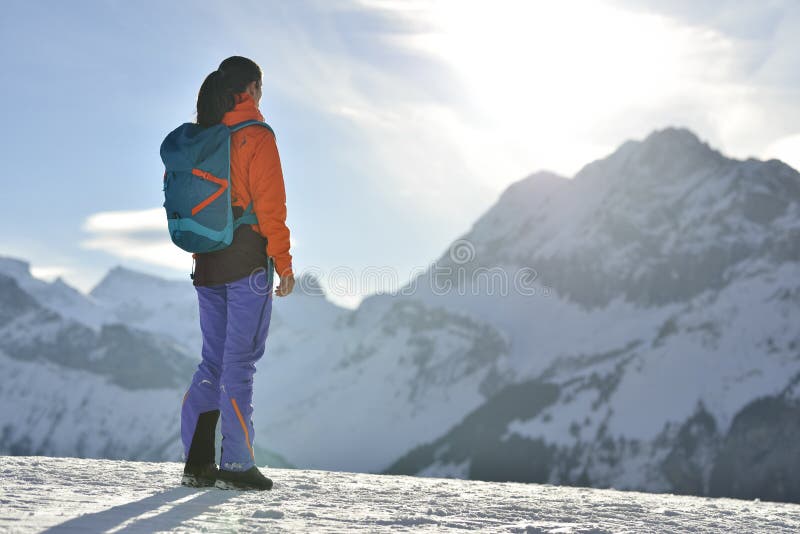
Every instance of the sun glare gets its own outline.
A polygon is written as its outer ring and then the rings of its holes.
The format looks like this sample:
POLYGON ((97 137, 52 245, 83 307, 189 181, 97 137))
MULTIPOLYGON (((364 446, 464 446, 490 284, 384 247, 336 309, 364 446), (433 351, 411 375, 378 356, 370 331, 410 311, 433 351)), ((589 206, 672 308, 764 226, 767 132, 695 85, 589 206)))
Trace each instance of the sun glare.
POLYGON ((499 137, 520 164, 520 172, 530 171, 530 165, 546 164, 558 170, 576 170, 576 164, 601 155, 611 146, 577 146, 569 141, 590 131, 602 131, 622 114, 632 113, 689 90, 692 80, 702 76, 696 56, 719 46, 721 37, 699 30, 687 29, 662 16, 630 12, 598 2, 578 1, 550 2, 466 2, 444 1, 427 4, 414 10, 414 17, 422 18, 429 31, 402 38, 408 46, 439 58, 456 72, 463 84, 452 89, 466 95, 478 111, 480 123, 499 137))

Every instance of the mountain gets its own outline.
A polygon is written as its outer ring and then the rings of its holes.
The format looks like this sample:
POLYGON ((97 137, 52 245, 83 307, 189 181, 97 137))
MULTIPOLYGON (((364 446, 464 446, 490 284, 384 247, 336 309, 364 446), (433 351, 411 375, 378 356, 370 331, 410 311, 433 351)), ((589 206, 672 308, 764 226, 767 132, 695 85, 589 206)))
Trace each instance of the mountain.
MULTIPOLYGON (((283 451, 293 464, 311 468, 379 472, 393 459, 425 440, 433 439, 512 379, 507 360, 508 342, 501 333, 484 323, 465 314, 415 302, 390 299, 384 302, 367 303, 356 310, 342 312, 330 322, 320 322, 313 325, 280 323, 271 327, 266 356, 258 366, 254 402, 257 411, 256 436, 278 451, 283 451)), ((283 303, 279 300, 275 305, 276 319, 283 303)))
POLYGON ((103 311, 92 298, 81 293, 64 282, 60 277, 49 283, 33 277, 30 272, 30 263, 14 258, 0 256, 0 274, 13 279, 19 287, 35 300, 39 305, 65 317, 74 319, 92 328, 96 329, 107 320, 103 311))
MULTIPOLYGON (((533 266, 542 282, 556 289, 561 297, 588 307, 605 307, 617 296, 646 307, 685 301, 706 291, 723 288, 734 276, 728 269, 748 259, 776 262, 795 261, 800 257, 800 224, 796 213, 800 187, 796 171, 780 161, 732 160, 711 149, 688 130, 670 129, 655 132, 642 142, 628 142, 607 158, 591 163, 570 180, 542 172, 512 185, 462 239, 474 246, 474 259, 468 267, 533 266)), ((453 262, 446 255, 438 263, 445 266, 453 262)))
MULTIPOLYGON (((156 331, 138 328, 129 322, 115 322, 113 311, 91 296, 85 296, 58 280, 48 283, 32 278, 27 262, 0 257, 0 373, 5 378, 0 384, 0 395, 4 408, 0 414, 0 451, 10 454, 42 454, 154 460, 179 457, 180 449, 178 413, 183 392, 196 364, 196 356, 191 356, 186 346, 156 331), (55 311, 63 303, 68 312, 63 315, 55 311)), ((289 465, 279 455, 260 447, 260 457, 273 459, 275 465, 289 465)), ((136 281, 146 280, 143 274, 136 281)))
POLYGON ((110 382, 127 389, 144 389, 177 387, 189 369, 180 348, 169 341, 121 323, 104 324, 96 330, 43 306, 20 286, 16 280, 0 273, 0 350, 8 356, 21 361, 51 362, 65 368, 82 370, 104 377, 110 382))
MULTIPOLYGON (((256 444, 279 464, 309 468, 565 484, 665 492, 800 501, 800 487, 788 475, 798 466, 800 347, 800 179, 797 172, 779 161, 733 160, 714 150, 688 130, 667 128, 638 141, 628 141, 608 157, 589 164, 572 179, 541 171, 511 185, 465 235, 451 243, 432 267, 395 294, 367 297, 355 311, 339 308, 326 299, 313 276, 298 278, 296 295, 275 300, 267 350, 255 377, 256 444)), ((51 403, 69 405, 69 383, 92 383, 77 434, 88 444, 97 433, 108 443, 121 421, 135 421, 136 432, 171 445, 161 449, 79 448, 73 439, 60 449, 42 446, 41 429, 60 420, 44 414, 36 431, 13 415, 4 415, 9 437, 0 442, 0 452, 61 454, 166 459, 177 458, 178 402, 154 400, 157 422, 140 416, 156 390, 178 400, 200 355, 195 296, 190 281, 167 281, 121 268, 114 269, 87 295, 32 279, 24 262, 0 259, 1 329, 0 364, 20 378, 19 389, 0 389, 0 400, 31 391, 39 404, 11 400, 19 414, 46 413, 51 403), (115 366, 129 354, 142 354, 140 367, 115 366), (101 409, 110 397, 127 399, 112 402, 114 421, 101 409), (57 350, 61 339, 70 339, 68 359, 57 350), (62 313, 57 294, 69 304, 62 313)))
POLYGON ((90 297, 106 309, 113 321, 125 324, 151 332, 155 332, 184 346, 187 354, 195 361, 202 347, 202 340, 197 325, 199 320, 197 300, 187 274, 186 281, 167 280, 128 269, 118 265, 109 271, 106 275, 89 293, 90 297))
MULTIPOLYGON (((151 333, 137 330, 123 324, 95 324, 99 314, 90 302, 60 281, 49 284, 30 279, 30 275, 18 270, 11 276, 0 272, 0 373, 5 378, 0 384, 0 395, 4 408, 0 414, 0 450, 15 454, 50 454, 136 458, 159 458, 176 450, 175 434, 168 408, 180 402, 180 396, 176 390, 192 370, 178 346, 151 333), (60 302, 78 303, 68 307, 70 313, 64 316, 52 310, 60 302), (78 322, 75 317, 81 309, 88 310, 86 323, 78 322), (53 299, 54 295, 67 296, 66 300, 53 299)), ((10 261, 2 267, 9 273, 10 261)), ((17 268, 25 264, 13 263, 17 268)))
MULTIPOLYGON (((500 333, 473 317, 414 301, 361 306, 356 312, 335 306, 325 298, 315 278, 305 275, 298 277, 296 293, 287 299, 275 298, 266 354, 259 362, 254 394, 256 441, 279 454, 287 464, 309 467, 380 471, 387 462, 457 422, 470 409, 476 407, 501 386, 511 381, 511 372, 504 361, 508 343, 500 333)), ((168 281, 116 267, 89 294, 110 311, 117 320, 144 330, 156 332, 186 347, 191 359, 198 361, 200 336, 197 322, 196 297, 189 282, 168 281)), ((187 385, 191 373, 184 374, 187 385)))
POLYGON ((477 314, 511 338, 510 360, 517 373, 515 382, 465 416, 459 424, 396 460, 385 472, 411 474, 447 474, 489 480, 512 480, 800 501, 800 485, 788 476, 798 465, 800 353, 800 185, 798 173, 779 161, 728 160, 685 130, 669 129, 652 134, 642 142, 628 142, 606 159, 589 164, 571 180, 540 173, 511 186, 498 201, 437 263, 450 281, 469 281, 446 295, 436 294, 430 272, 416 281, 422 299, 477 314), (524 271, 533 282, 504 294, 475 287, 476 274, 499 266, 512 283, 515 275, 524 271))
POLYGON ((415 530, 446 532, 608 533, 613 532, 748 532, 792 533, 800 530, 800 509, 797 505, 551 486, 379 475, 336 471, 267 469, 267 474, 276 482, 272 492, 239 492, 179 487, 182 464, 39 457, 0 457, 0 499, 4 504, 0 531, 21 533, 49 531, 86 532, 227 532, 234 531, 315 532, 391 532, 415 530))

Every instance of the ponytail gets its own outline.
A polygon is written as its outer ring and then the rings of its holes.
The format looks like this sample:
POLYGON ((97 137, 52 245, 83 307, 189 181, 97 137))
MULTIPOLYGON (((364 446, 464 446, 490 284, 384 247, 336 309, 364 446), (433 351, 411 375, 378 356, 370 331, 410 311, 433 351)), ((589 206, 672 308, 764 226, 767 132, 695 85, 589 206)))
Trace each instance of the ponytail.
POLYGON ((203 127, 209 127, 220 123, 225 113, 233 109, 236 104, 235 95, 244 92, 250 83, 261 80, 261 69, 256 63, 249 59, 239 56, 233 56, 226 59, 220 64, 219 69, 209 74, 205 79, 198 93, 197 106, 197 124, 203 127))

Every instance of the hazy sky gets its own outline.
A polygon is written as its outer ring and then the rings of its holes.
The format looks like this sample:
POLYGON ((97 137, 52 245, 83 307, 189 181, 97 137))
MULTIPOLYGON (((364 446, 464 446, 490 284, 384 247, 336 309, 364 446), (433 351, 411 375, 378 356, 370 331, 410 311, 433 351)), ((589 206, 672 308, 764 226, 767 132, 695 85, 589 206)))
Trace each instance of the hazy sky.
MULTIPOLYGON (((403 2, 367 0, 349 2, 123 1, 4 1, 0 20, 0 93, 5 121, 0 137, 3 168, 0 254, 29 259, 37 277, 61 277, 86 291, 114 264, 187 281, 192 260, 169 243, 162 211, 160 142, 171 129, 192 119, 197 91, 204 77, 229 55, 246 55, 260 64, 265 75, 261 110, 276 131, 285 174, 295 270, 316 272, 325 284, 344 269, 359 275, 366 267, 395 268, 399 284, 439 256, 514 181, 543 168, 569 176, 622 143, 668 125, 686 126, 731 157, 778 157, 800 168, 800 1, 637 1, 403 2)), ((338 295, 335 300, 351 305, 374 288, 356 286, 352 295, 338 295)))

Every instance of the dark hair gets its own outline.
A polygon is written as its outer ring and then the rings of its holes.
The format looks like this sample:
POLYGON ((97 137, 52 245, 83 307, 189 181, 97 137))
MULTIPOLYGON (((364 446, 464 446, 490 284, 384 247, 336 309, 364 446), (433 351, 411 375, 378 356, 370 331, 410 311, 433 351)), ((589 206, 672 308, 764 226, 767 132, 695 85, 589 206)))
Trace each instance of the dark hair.
POLYGON ((234 95, 244 92, 247 86, 254 81, 260 81, 262 76, 260 67, 250 59, 239 56, 233 56, 223 60, 218 69, 206 77, 198 93, 197 106, 197 124, 204 127, 212 126, 220 123, 225 113, 233 109, 236 103, 234 95))

